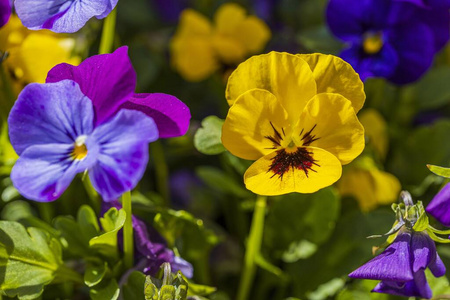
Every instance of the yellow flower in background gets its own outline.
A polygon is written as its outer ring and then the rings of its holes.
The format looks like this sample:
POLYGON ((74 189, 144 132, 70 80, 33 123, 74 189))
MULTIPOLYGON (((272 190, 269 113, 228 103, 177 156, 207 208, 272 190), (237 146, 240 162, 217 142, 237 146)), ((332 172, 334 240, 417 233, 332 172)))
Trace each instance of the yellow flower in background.
POLYGON ((18 88, 26 83, 35 82, 41 83, 45 82, 46 76, 48 71, 57 64, 65 62, 70 64, 77 65, 81 61, 79 57, 73 57, 72 54, 75 44, 75 40, 61 35, 57 35, 47 30, 35 31, 26 29, 21 23, 17 16, 12 15, 8 23, 0 29, 0 50, 9 52, 9 56, 4 63, 12 75, 18 88))
POLYGON ((250 55, 262 51, 271 36, 270 30, 264 22, 255 16, 248 16, 244 8, 234 3, 228 3, 221 6, 217 11, 215 15, 213 24, 204 16, 196 11, 191 9, 187 9, 182 12, 178 28, 171 42, 171 57, 173 66, 187 81, 200 81, 207 78, 220 68, 222 64, 231 65, 237 64, 241 62, 250 55))
POLYGON ((348 164, 364 150, 364 130, 356 115, 363 105, 365 96, 362 82, 350 65, 335 56, 318 54, 294 55, 286 53, 271 52, 271 53, 250 58, 238 67, 229 78, 226 95, 230 108, 222 130, 222 143, 234 155, 244 159, 256 160, 244 174, 244 180, 247 188, 257 194, 264 195, 278 195, 292 192, 311 193, 334 183, 340 178, 343 164, 348 164))
POLYGON ((374 109, 369 108, 362 111, 359 117, 360 121, 365 129, 365 136, 368 144, 372 146, 375 151, 380 159, 385 160, 389 146, 388 134, 388 130, 387 123, 378 111, 374 109))
POLYGON ((345 169, 342 177, 337 184, 338 189, 342 196, 353 196, 357 201, 362 211, 369 211, 375 209, 377 206, 382 205, 390 204, 396 201, 401 189, 401 185, 398 179, 392 174, 379 170, 370 156, 364 156, 359 158, 346 169, 345 169))

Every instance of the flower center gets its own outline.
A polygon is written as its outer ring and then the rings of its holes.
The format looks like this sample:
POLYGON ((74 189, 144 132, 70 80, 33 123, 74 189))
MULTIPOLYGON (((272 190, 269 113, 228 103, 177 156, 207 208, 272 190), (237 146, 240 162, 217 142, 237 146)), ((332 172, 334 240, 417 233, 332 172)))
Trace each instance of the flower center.
POLYGON ((273 147, 269 149, 277 149, 276 154, 272 159, 272 162, 267 172, 272 172, 274 173, 271 178, 277 175, 282 180, 284 174, 291 169, 303 170, 307 178, 309 171, 317 172, 311 168, 315 165, 319 166, 313 158, 313 153, 304 148, 320 138, 312 134, 312 133, 316 126, 315 124, 307 133, 303 128, 300 133, 301 141, 302 145, 296 145, 293 138, 288 144, 287 147, 282 147, 287 143, 282 143, 286 135, 284 129, 277 130, 271 121, 270 124, 274 131, 273 136, 264 136, 273 143, 273 147))
POLYGON ((87 155, 88 151, 86 146, 85 143, 87 137, 86 135, 82 135, 77 138, 74 144, 74 148, 71 154, 71 157, 75 160, 80 160, 84 159, 87 155))
POLYGON ((379 53, 384 43, 381 33, 369 33, 364 40, 363 45, 364 52, 371 55, 379 53))

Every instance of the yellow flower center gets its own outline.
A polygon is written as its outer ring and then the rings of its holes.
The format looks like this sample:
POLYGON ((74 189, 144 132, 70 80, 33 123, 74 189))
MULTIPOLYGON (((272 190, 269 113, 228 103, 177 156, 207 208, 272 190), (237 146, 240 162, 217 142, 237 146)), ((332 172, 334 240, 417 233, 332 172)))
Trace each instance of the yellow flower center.
POLYGON ((371 55, 379 53, 379 52, 383 46, 384 43, 383 40, 381 33, 378 33, 374 34, 370 34, 364 39, 363 46, 364 52, 371 55))
POLYGON ((268 171, 273 172, 272 178, 277 175, 282 180, 284 174, 290 170, 298 169, 303 170, 307 178, 309 171, 317 172, 312 168, 314 165, 319 166, 313 158, 313 153, 304 148, 320 138, 311 133, 316 128, 315 124, 310 130, 305 133, 303 128, 300 133, 300 141, 301 145, 297 145, 293 138, 285 147, 287 141, 283 141, 286 137, 285 130, 281 127, 282 136, 279 130, 276 129, 271 121, 270 124, 274 131, 274 135, 265 137, 273 143, 273 149, 277 149, 276 154, 272 159, 272 162, 268 171))
POLYGON ((71 157, 75 160, 80 160, 84 159, 87 155, 88 151, 86 146, 85 143, 87 136, 83 135, 77 138, 74 144, 74 148, 71 154, 71 157))

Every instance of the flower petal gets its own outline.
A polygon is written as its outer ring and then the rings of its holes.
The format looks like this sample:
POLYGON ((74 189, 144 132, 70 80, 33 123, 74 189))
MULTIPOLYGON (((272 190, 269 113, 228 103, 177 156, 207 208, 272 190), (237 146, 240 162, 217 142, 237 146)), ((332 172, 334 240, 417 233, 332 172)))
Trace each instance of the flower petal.
POLYGON ((332 55, 317 54, 299 54, 297 55, 308 63, 313 73, 317 87, 317 93, 334 93, 339 94, 351 101, 356 113, 362 108, 366 97, 363 84, 358 75, 352 67, 352 66, 340 58, 332 55))
POLYGON ((323 93, 315 96, 306 106, 301 115, 295 131, 302 132, 307 132, 313 128, 312 134, 318 139, 309 144, 312 146, 324 149, 335 156, 344 164, 349 163, 361 153, 365 146, 364 133, 364 129, 357 118, 351 102, 339 94, 323 93))
POLYGON ((316 93, 316 84, 311 70, 307 62, 297 56, 286 53, 272 52, 268 54, 254 56, 238 66, 229 78, 226 93, 226 98, 231 106, 240 95, 249 90, 256 88, 266 90, 272 93, 282 104, 288 113, 290 121, 295 124, 301 112, 306 104, 316 93))
POLYGON ((142 112, 153 119, 157 126, 160 138, 167 138, 181 136, 185 134, 189 127, 189 123, 191 116, 189 108, 185 104, 175 97, 171 95, 159 93, 154 93, 152 94, 136 94, 126 102, 122 104, 120 108, 135 110, 142 112))
POLYGON ((59 143, 66 144, 73 144, 78 136, 89 134, 93 131, 93 110, 91 101, 82 93, 77 83, 70 80, 65 80, 57 83, 47 84, 30 84, 26 86, 19 96, 12 109, 8 118, 9 134, 12 144, 16 152, 20 155, 27 148, 34 145, 59 143))
POLYGON ((354 278, 378 280, 399 281, 409 281, 414 279, 410 263, 410 259, 413 254, 410 251, 411 233, 405 232, 398 235, 392 244, 387 247, 382 253, 371 260, 348 275, 349 277, 354 278))
POLYGON ((152 119, 141 112, 132 110, 122 109, 111 119, 107 122, 97 127, 87 141, 91 139, 100 145, 100 151, 97 162, 93 167, 89 169, 89 173, 93 186, 102 196, 105 201, 111 201, 116 199, 125 192, 130 190, 135 187, 143 175, 148 161, 148 143, 154 141, 158 138, 158 131, 156 125, 152 119))
POLYGON ((70 154, 73 149, 73 144, 48 144, 46 145, 38 145, 27 148, 22 154, 14 166, 11 173, 11 179, 16 189, 25 197, 29 199, 41 202, 47 202, 55 200, 64 192, 77 173, 83 171, 86 166, 85 161, 77 161, 70 158, 70 154))
POLYGON ((338 180, 341 176, 342 168, 338 159, 333 155, 325 150, 311 147, 305 147, 306 150, 312 153, 311 155, 317 165, 313 165, 307 175, 302 169, 290 168, 282 177, 269 170, 277 153, 273 152, 259 159, 250 166, 244 175, 244 181, 247 188, 257 194, 270 196, 275 195, 279 195, 293 192, 304 193, 312 193, 322 188, 329 186, 338 180))
POLYGON ((434 261, 431 261, 431 262, 428 266, 430 270, 435 277, 439 277, 444 276, 446 272, 446 268, 443 262, 439 256, 437 252, 436 253, 436 257, 434 261))
POLYGON ((424 271, 422 270, 414 274, 414 279, 406 282, 382 281, 371 291, 379 293, 384 293, 401 296, 410 297, 417 297, 429 299, 432 297, 432 292, 427 282, 424 271))
POLYGON ((236 29, 246 18, 246 10, 238 4, 234 3, 227 3, 220 6, 216 12, 214 17, 215 25, 216 30, 220 33, 228 35, 232 35, 235 33, 236 29))
POLYGON ((421 269, 425 270, 430 263, 435 260, 436 256, 436 248, 434 243, 431 239, 426 233, 420 232, 413 232, 412 237, 411 243, 411 247, 413 251, 413 272, 417 272, 421 269))
POLYGON ((359 115, 359 119, 365 130, 365 135, 369 145, 371 145, 382 160, 384 160, 387 154, 389 147, 388 130, 388 126, 382 115, 375 109, 370 108, 368 109, 364 109, 359 115))
POLYGON ((104 122, 116 112, 120 105, 127 101, 134 93, 136 82, 136 74, 128 56, 128 47, 124 46, 119 48, 111 54, 96 55, 89 58, 84 61, 78 66, 74 66, 67 64, 61 64, 56 66, 48 73, 47 82, 57 82, 66 79, 71 79, 79 84, 82 92, 92 100, 96 115, 96 125, 100 124, 104 122))
POLYGON ((287 112, 273 94, 265 90, 257 89, 252 89, 241 95, 229 110, 227 117, 222 128, 222 144, 233 154, 243 159, 255 160, 272 152, 274 148, 274 142, 268 137, 273 137, 279 140, 282 138, 290 131, 287 112), (278 134, 274 131, 277 130, 278 134))
POLYGON ((31 29, 49 29, 55 32, 61 32, 72 33, 77 31, 83 27, 88 20, 95 16, 100 16, 105 14, 108 9, 112 9, 110 0, 49 0, 45 1, 39 0, 15 0, 15 6, 17 13, 25 26, 31 29))
POLYGON ((438 220, 439 222, 448 227, 450 226, 450 185, 448 182, 431 201, 426 208, 426 212, 428 213, 438 220))
POLYGON ((1 27, 7 23, 11 15, 11 8, 12 10, 11 0, 0 0, 0 27, 1 27))

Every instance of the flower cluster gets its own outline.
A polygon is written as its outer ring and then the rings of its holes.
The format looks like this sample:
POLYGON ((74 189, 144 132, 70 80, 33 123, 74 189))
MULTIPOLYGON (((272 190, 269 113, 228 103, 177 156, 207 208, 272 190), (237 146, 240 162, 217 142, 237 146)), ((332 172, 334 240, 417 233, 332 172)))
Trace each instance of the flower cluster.
POLYGON ((160 137, 169 137, 182 135, 187 131, 190 115, 188 108, 180 101, 173 96, 162 94, 134 94, 136 76, 127 54, 127 47, 121 47, 112 54, 94 56, 86 60, 78 67, 61 63, 49 72, 46 84, 30 84, 22 91, 11 112, 8 120, 11 142, 15 150, 20 156, 11 173, 11 179, 21 194, 30 199, 38 201, 51 201, 57 199, 64 191, 77 173, 88 171, 93 186, 102 196, 105 201, 115 200, 123 193, 135 187, 145 171, 148 159, 148 143, 160 137))
POLYGON ((170 46, 173 66, 186 80, 193 81, 200 81, 207 78, 221 67, 221 64, 230 65, 235 65, 243 61, 248 55, 256 53, 263 49, 270 37, 270 30, 263 21, 254 16, 247 16, 244 8, 236 4, 229 3, 221 6, 216 12, 214 20, 214 25, 204 16, 192 9, 187 9, 182 12, 178 29, 174 36, 170 46))
POLYGON ((250 160, 258 160, 245 172, 244 179, 247 189, 262 195, 278 195, 292 192, 311 193, 332 184, 340 178, 343 164, 347 164, 360 154, 364 147, 364 130, 357 118, 356 114, 363 105, 365 98, 362 83, 358 76, 348 64, 334 56, 317 54, 309 55, 294 55, 283 53, 272 52, 268 54, 253 57, 240 65, 229 78, 226 95, 230 108, 222 130, 222 143, 233 155, 250 160))

